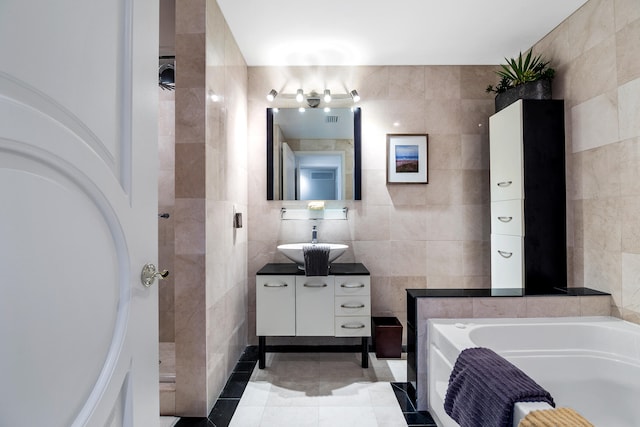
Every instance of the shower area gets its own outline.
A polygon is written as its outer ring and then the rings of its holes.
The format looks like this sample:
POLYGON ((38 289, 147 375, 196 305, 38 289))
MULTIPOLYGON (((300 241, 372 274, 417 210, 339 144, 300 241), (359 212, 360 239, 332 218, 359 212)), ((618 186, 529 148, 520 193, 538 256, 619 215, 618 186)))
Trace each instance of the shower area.
POLYGON ((158 76, 159 109, 158 114, 158 267, 170 271, 170 275, 158 283, 160 414, 202 418, 207 416, 247 343, 248 276, 247 271, 247 228, 233 228, 234 212, 247 213, 247 89, 246 66, 236 46, 228 41, 233 39, 215 0, 160 0, 160 30, 158 76), (220 100, 214 100, 210 93, 221 94, 220 100), (236 96, 224 96, 228 92, 236 96))

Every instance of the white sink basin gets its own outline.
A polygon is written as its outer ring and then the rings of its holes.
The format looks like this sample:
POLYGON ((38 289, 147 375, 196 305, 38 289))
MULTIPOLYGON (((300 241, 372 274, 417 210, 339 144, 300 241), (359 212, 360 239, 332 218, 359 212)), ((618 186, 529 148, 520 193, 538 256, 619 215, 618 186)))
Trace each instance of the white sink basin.
MULTIPOLYGON (((276 248, 288 258, 299 265, 304 266, 304 259, 303 246, 312 244, 310 243, 295 243, 291 244, 286 244, 280 245, 276 248)), ((329 246, 330 250, 329 259, 329 264, 340 256, 348 249, 348 245, 342 244, 322 243, 318 243, 320 244, 329 246)))

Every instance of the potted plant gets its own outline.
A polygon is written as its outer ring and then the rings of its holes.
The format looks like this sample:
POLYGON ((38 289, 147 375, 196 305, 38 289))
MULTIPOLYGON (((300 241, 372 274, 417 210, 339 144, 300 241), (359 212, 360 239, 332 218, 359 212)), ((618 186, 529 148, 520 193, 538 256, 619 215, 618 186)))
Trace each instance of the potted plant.
POLYGON ((549 61, 543 60, 541 56, 533 56, 530 50, 524 59, 521 51, 517 58, 505 59, 508 64, 500 66, 503 68, 495 73, 501 78, 499 82, 495 87, 490 85, 486 88, 486 92, 490 93, 492 92, 496 93, 495 102, 496 113, 497 112, 519 99, 551 99, 552 95, 552 81, 555 75, 555 70, 549 66, 549 61))

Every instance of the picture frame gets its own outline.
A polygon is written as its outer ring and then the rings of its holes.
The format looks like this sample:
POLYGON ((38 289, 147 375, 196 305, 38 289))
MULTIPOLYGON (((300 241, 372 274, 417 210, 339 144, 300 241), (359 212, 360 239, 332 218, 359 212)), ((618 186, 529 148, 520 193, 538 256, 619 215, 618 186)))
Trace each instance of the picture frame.
POLYGON ((428 134, 387 134, 387 184, 399 183, 408 184, 428 184, 428 134))

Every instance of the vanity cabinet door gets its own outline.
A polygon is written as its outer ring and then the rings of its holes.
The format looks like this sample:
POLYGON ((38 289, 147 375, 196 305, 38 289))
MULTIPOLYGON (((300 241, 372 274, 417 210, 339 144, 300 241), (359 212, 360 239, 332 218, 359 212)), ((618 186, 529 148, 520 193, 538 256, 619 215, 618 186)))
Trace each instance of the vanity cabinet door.
POLYGON ((491 201, 518 199, 523 198, 523 189, 524 183, 522 174, 523 166, 523 141, 522 102, 516 102, 498 113, 490 117, 490 163, 491 201))
POLYGON ((334 276, 320 276, 314 277, 296 276, 296 336, 334 336, 334 287, 335 280, 334 276))
POLYGON ((256 278, 256 332, 258 336, 296 336, 296 295, 295 276, 258 275, 256 278))

